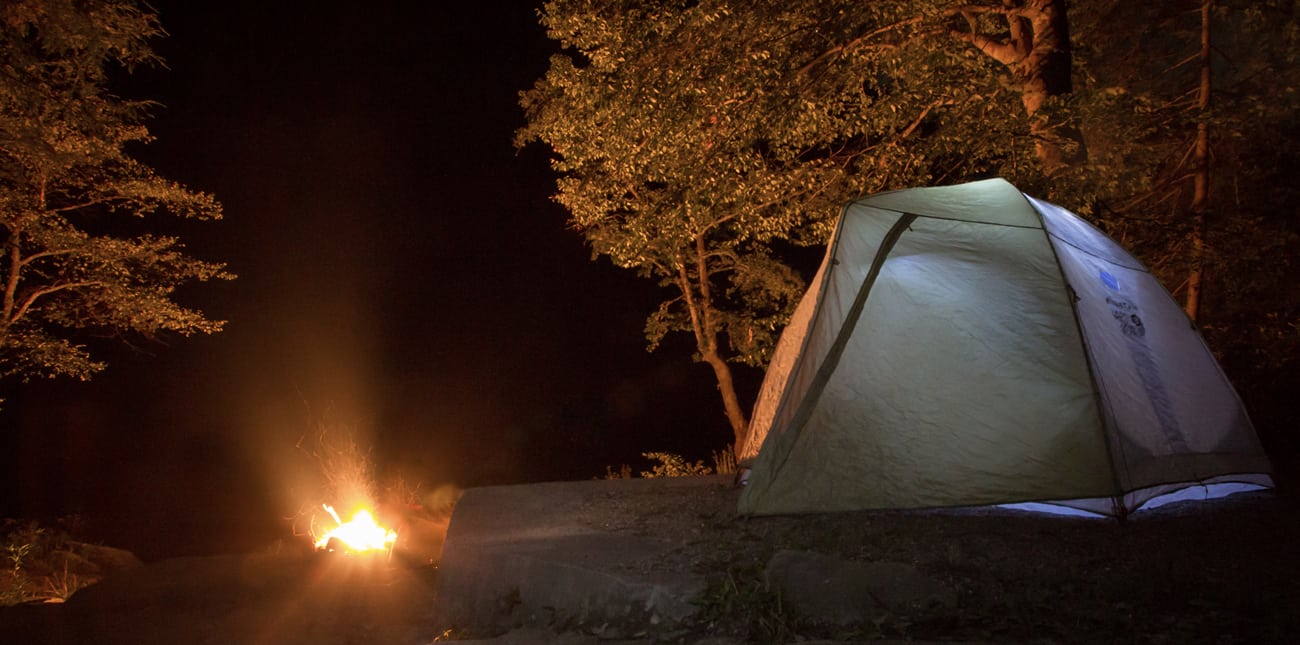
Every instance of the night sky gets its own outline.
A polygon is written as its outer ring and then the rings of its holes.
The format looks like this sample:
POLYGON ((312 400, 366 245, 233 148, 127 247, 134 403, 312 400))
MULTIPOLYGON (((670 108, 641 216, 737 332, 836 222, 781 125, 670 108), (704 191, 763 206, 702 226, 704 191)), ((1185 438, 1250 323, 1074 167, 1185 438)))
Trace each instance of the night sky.
MULTIPOLYGON (((164 176, 218 196, 226 219, 210 224, 159 220, 161 230, 180 232, 193 255, 227 262, 240 279, 188 288, 179 299, 229 323, 223 334, 102 348, 109 369, 91 382, 55 381, 8 387, 0 418, 8 445, 2 515, 41 518, 81 513, 94 537, 151 557, 257 548, 285 533, 287 517, 304 498, 312 463, 295 444, 323 421, 332 432, 350 431, 371 447, 382 478, 397 475, 428 488, 447 482, 470 486, 595 477, 624 462, 643 469, 640 452, 663 449, 706 461, 730 436, 709 368, 691 362, 688 338, 679 336, 654 355, 646 353, 641 327, 661 297, 657 285, 591 256, 549 196, 554 183, 541 145, 515 151, 511 137, 524 120, 516 96, 544 72, 554 48, 527 2, 273 3, 154 1, 169 37, 154 43, 168 68, 140 71, 113 86, 120 95, 161 102, 149 126, 157 141, 134 152, 164 176)), ((743 370, 741 396, 750 401, 760 375, 743 370)))

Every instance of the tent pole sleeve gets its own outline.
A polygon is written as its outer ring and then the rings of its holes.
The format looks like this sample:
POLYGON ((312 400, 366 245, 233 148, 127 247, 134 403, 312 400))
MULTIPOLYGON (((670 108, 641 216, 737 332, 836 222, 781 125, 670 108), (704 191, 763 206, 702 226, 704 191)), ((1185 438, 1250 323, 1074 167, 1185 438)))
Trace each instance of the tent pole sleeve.
MULTIPOLYGON (((846 204, 841 210, 829 242, 829 247, 817 274, 816 283, 809 285, 808 289, 819 295, 810 316, 810 323, 819 317, 826 297, 825 286, 829 280, 840 244, 843 227, 851 204, 846 204)), ((777 408, 767 417, 770 423, 762 429, 755 425, 755 416, 751 414, 751 423, 745 452, 749 456, 737 465, 747 469, 757 457, 769 437, 777 436, 772 431, 772 427, 782 416, 787 402, 783 395, 777 408), (755 431, 761 429, 764 433, 757 448, 751 444, 755 436, 755 431)), ((791 366, 780 391, 784 392, 788 389, 790 382, 800 370, 805 358, 810 337, 806 333, 800 343, 794 364, 791 366)), ((768 370, 776 357, 775 352, 769 363, 768 370)), ((758 407, 757 402, 753 411, 757 412, 758 407)))
POLYGON ((867 299, 886 259, 901 236, 919 216, 908 213, 900 213, 900 217, 883 238, 873 260, 868 272, 859 288, 854 301, 836 338, 808 389, 810 395, 803 400, 792 419, 787 434, 792 430, 801 429, 811 415, 826 384, 834 372, 864 308, 867 299))

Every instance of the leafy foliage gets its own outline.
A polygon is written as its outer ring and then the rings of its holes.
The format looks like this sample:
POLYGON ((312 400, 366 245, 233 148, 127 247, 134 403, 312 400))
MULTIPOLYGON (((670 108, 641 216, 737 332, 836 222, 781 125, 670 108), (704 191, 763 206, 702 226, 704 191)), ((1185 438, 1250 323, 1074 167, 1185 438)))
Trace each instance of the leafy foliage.
POLYGON ((596 255, 660 280, 672 294, 647 321, 651 349, 669 332, 693 333, 700 358, 715 366, 726 404, 728 384, 718 361, 763 365, 803 286, 785 251, 824 240, 840 203, 864 193, 1001 175, 1026 191, 1076 210, 1134 250, 1177 295, 1193 270, 1208 277, 1199 319, 1229 366, 1286 371, 1300 352, 1300 304, 1296 289, 1295 182, 1290 180, 1300 154, 1296 128, 1299 23, 1294 0, 1216 1, 1211 6, 1213 78, 1208 109, 1197 105, 1202 0, 1144 3, 1109 0, 980 2, 877 0, 865 2, 707 0, 689 3, 555 0, 546 4, 540 18, 563 52, 521 101, 529 120, 517 143, 541 142, 553 149, 558 200, 596 255), (1206 215, 1192 217, 1192 148, 1199 128, 1210 132, 1211 177, 1206 215))
POLYGON ((675 477, 707 475, 712 473, 712 469, 704 464, 703 461, 689 462, 680 455, 669 453, 655 452, 643 453, 643 457, 660 463, 653 466, 651 471, 643 471, 639 474, 644 478, 663 477, 675 477))
MULTIPOLYGON (((702 459, 691 463, 684 457, 675 453, 657 452, 641 453, 644 458, 656 462, 650 471, 640 471, 639 475, 644 478, 697 476, 735 473, 737 469, 737 460, 734 452, 729 445, 722 450, 714 451, 711 456, 713 465, 708 467, 702 459)), ((606 466, 603 478, 607 480, 624 479, 631 479, 633 475, 631 466, 623 463, 616 472, 611 466, 606 466)))
POLYGON ((64 601, 79 589, 99 581, 102 577, 98 569, 78 554, 79 548, 69 527, 76 524, 76 517, 62 519, 56 526, 43 526, 33 521, 6 519, 0 522, 0 540, 3 544, 5 570, 0 576, 0 606, 37 601, 45 602, 64 601))
MULTIPOLYGON (((519 145, 540 140, 556 152, 557 200, 571 212, 570 224, 585 237, 595 254, 659 280, 672 294, 650 318, 645 329, 652 350, 668 332, 691 333, 702 360, 714 368, 737 440, 746 426, 725 361, 764 365, 804 286, 799 273, 780 258, 781 245, 823 242, 840 204, 851 195, 930 179, 922 151, 909 144, 931 125, 937 107, 962 104, 964 119, 1010 97, 993 83, 941 86, 902 72, 909 61, 935 75, 978 79, 971 69, 988 67, 987 61, 966 51, 947 52, 916 39, 909 2, 861 3, 853 8, 815 3, 758 2, 739 7, 718 1, 681 6, 631 2, 589 3, 558 1, 546 4, 541 21, 569 53, 553 57, 548 74, 521 98, 529 124, 517 134, 519 145), (882 26, 869 44, 845 45, 850 35, 882 26)), ((965 142, 943 137, 927 137, 960 167, 973 163, 965 142)))
POLYGON ((155 15, 130 0, 98 0, 90 2, 23 0, 0 6, 0 223, 3 227, 3 257, 0 261, 0 377, 50 377, 64 375, 85 379, 104 368, 81 342, 89 336, 156 338, 166 331, 184 334, 219 332, 223 324, 175 302, 175 289, 189 282, 234 278, 221 264, 190 258, 177 237, 146 232, 141 220, 160 212, 197 220, 220 219, 221 207, 212 195, 193 191, 160 176, 128 154, 127 147, 151 140, 143 123, 151 103, 120 99, 106 89, 111 72, 159 62, 147 42, 163 33, 155 15))
POLYGON ((746 642, 775 643, 794 642, 810 626, 783 602, 779 591, 770 586, 763 571, 753 563, 726 562, 714 564, 721 571, 711 572, 704 592, 694 602, 699 608, 694 619, 711 633, 728 633, 744 638, 746 642))

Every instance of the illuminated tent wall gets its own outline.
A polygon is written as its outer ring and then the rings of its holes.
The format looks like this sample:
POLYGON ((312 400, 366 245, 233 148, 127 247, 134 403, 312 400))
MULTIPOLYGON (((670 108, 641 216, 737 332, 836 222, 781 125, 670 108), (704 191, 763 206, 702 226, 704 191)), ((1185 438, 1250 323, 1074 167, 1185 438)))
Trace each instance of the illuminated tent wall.
POLYGON ((1002 179, 953 186, 905 190, 875 195, 850 203, 844 210, 821 267, 779 343, 763 383, 741 459, 753 465, 739 503, 742 514, 774 514, 869 509, 939 507, 1046 501, 1099 513, 1122 515, 1156 496, 1191 485, 1233 481, 1271 487, 1270 466, 1240 400, 1189 319, 1144 266, 1103 233, 1063 208, 1028 197, 1002 179))

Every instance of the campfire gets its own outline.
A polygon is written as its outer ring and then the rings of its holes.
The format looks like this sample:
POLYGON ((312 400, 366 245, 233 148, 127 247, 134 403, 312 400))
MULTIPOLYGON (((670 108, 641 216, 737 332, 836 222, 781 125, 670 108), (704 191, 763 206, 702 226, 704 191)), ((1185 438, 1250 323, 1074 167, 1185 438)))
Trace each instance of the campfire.
POLYGON ((323 424, 313 440, 301 439, 298 446, 311 460, 320 474, 319 485, 312 487, 291 519, 293 535, 312 545, 316 552, 352 556, 380 555, 393 562, 424 566, 432 564, 439 555, 459 489, 453 485, 445 484, 425 493, 418 485, 410 485, 398 475, 393 475, 382 488, 376 484, 375 469, 368 450, 363 448, 346 429, 328 434, 323 424))
POLYGON ((356 510, 346 522, 342 520, 333 507, 328 504, 322 504, 323 509, 333 518, 335 526, 331 529, 321 532, 318 536, 314 526, 312 532, 315 548, 320 551, 353 553, 358 554, 370 552, 386 552, 391 550, 397 539, 396 531, 381 526, 375 519, 370 511, 364 508, 356 510))

